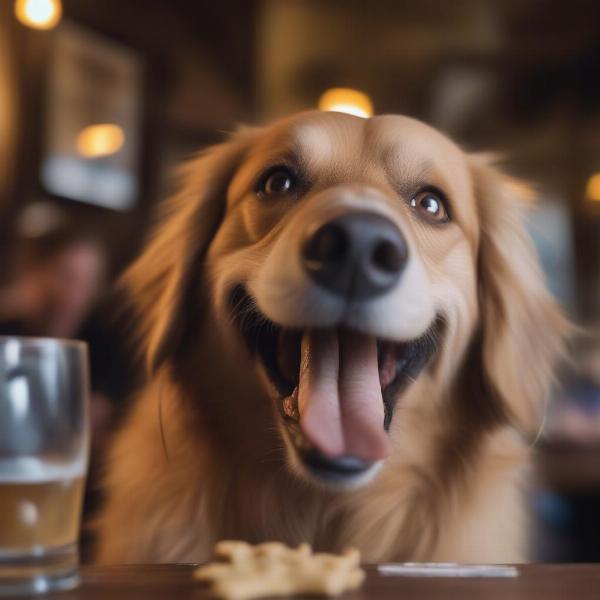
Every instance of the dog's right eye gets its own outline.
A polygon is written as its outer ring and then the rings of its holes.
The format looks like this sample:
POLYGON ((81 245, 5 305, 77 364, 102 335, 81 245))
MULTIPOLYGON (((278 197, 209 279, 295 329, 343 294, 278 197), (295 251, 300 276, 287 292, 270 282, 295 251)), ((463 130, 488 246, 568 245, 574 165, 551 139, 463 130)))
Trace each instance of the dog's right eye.
POLYGON ((260 195, 265 197, 280 196, 288 193, 293 190, 295 183, 295 178, 293 173, 286 167, 279 166, 271 169, 261 178, 257 190, 260 195))

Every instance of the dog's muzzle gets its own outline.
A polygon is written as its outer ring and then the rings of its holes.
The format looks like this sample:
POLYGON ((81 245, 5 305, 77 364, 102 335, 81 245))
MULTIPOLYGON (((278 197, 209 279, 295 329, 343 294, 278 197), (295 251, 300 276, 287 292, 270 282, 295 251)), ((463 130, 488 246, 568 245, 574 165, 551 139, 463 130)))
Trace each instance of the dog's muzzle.
POLYGON ((312 224, 309 228, 302 249, 303 266, 313 281, 330 292, 351 300, 367 300, 391 290, 398 282, 408 260, 408 246, 402 233, 392 221, 376 213, 358 211, 345 214, 325 223, 312 224))
MULTIPOLYGON (((251 353, 257 356, 278 398, 284 435, 294 452, 295 464, 321 482, 339 487, 353 486, 370 479, 391 451, 388 433, 396 401, 406 386, 418 376, 435 351, 435 318, 414 336, 397 339, 386 337, 354 324, 355 315, 402 289, 402 277, 410 284, 411 269, 408 242, 399 226, 385 214, 362 208, 316 217, 291 230, 287 252, 297 252, 293 269, 298 269, 297 277, 303 280, 303 290, 298 291, 298 306, 310 302, 313 316, 294 326, 276 321, 260 310, 260 302, 241 284, 232 290, 230 301, 234 317, 251 353), (324 324, 319 315, 333 304, 339 306, 338 315, 324 324)), ((287 274, 282 272, 280 282, 285 282, 287 274)))

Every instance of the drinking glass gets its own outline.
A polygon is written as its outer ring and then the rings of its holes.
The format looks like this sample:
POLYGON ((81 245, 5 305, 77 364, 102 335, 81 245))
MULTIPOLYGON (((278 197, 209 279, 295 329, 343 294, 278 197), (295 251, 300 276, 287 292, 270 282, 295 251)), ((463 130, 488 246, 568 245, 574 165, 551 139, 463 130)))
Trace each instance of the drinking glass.
POLYGON ((78 539, 89 448, 89 376, 86 344, 76 341, 41 338, 0 337, 0 596, 42 593, 73 588, 78 584, 78 539))

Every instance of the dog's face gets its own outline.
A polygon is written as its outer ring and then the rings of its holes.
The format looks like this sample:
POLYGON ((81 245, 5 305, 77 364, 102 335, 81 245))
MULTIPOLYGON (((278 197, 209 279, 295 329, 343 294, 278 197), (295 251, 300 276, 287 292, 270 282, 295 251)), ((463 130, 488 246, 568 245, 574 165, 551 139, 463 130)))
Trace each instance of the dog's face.
POLYGON ((396 406, 418 378, 427 377, 446 390, 472 357, 468 346, 479 339, 475 368, 486 372, 482 394, 489 393, 490 412, 530 419, 549 376, 545 370, 558 348, 558 318, 546 292, 521 224, 522 194, 488 167, 477 165, 446 137, 420 122, 395 115, 366 120, 337 113, 304 113, 264 130, 246 132, 192 166, 191 180, 167 224, 129 275, 135 294, 146 298, 147 310, 156 311, 154 323, 146 314, 149 356, 156 361, 175 356, 190 305, 181 298, 196 297, 200 286, 209 298, 212 318, 227 348, 244 348, 241 360, 236 356, 237 368, 252 371, 266 401, 274 403, 290 466, 306 476, 342 486, 366 482, 390 452, 389 431, 396 406), (527 374, 510 353, 522 344, 533 351, 530 333, 542 335, 540 316, 557 324, 539 359, 532 360, 527 374), (164 290, 156 296, 159 276, 164 290), (172 262, 158 255, 170 251, 172 262), (154 268, 154 278, 144 272, 154 268))
POLYGON ((232 322, 250 349, 256 351, 255 367, 267 374, 271 395, 281 410, 282 433, 290 443, 290 454, 329 478, 339 475, 345 479, 364 474, 388 454, 387 426, 399 395, 430 360, 440 325, 450 314, 468 334, 476 320, 476 259, 478 232, 475 202, 466 160, 460 150, 431 128, 405 117, 383 117, 367 120, 340 114, 316 113, 293 119, 265 133, 255 144, 237 169, 228 188, 226 214, 207 254, 206 269, 224 323, 232 322))

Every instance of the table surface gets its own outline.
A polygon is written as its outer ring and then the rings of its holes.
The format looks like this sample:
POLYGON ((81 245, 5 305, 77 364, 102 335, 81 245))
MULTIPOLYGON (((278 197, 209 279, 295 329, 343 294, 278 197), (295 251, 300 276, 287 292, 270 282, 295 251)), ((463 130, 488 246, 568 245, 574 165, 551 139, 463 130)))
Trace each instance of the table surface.
MULTIPOLYGON (((450 600, 455 598, 462 600, 513 600, 532 599, 555 600, 598 600, 600 596, 600 565, 573 564, 569 565, 519 565, 519 576, 515 578, 496 579, 486 578, 422 578, 379 575, 375 567, 366 566, 367 578, 362 589, 342 596, 346 600, 450 600)), ((94 566, 82 567, 82 585, 75 590, 48 596, 53 600, 135 600, 208 599, 208 591, 192 579, 193 565, 134 565, 104 567, 94 566)))

